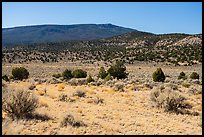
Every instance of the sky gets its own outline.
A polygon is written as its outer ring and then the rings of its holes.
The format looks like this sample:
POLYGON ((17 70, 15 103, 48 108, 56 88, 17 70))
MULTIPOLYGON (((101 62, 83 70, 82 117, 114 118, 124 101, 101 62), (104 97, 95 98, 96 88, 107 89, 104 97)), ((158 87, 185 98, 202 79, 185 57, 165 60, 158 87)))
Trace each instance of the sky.
POLYGON ((7 28, 19 26, 39 25, 46 24, 70 25, 75 24, 103 24, 110 23, 116 25, 135 29, 141 31, 149 32, 157 34, 173 33, 177 33, 198 34, 202 33, 202 2, 2 2, 2 28, 7 28))

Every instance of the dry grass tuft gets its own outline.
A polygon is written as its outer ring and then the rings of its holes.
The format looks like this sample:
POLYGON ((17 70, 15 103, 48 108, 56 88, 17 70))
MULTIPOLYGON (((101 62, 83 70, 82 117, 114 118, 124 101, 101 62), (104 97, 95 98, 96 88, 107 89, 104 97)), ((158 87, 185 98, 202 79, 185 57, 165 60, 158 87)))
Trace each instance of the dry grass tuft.
POLYGON ((46 100, 44 99, 39 99, 38 103, 39 101, 39 106, 42 107, 48 107, 48 104, 46 100))
POLYGON ((32 90, 36 88, 36 86, 33 82, 28 88, 30 90, 32 90))
POLYGON ((96 105, 97 104, 104 103, 104 99, 100 98, 101 97, 96 96, 93 101, 96 105))
POLYGON ((58 91, 64 91, 65 85, 66 84, 60 83, 62 84, 58 84, 58 85, 57 88, 58 86, 58 91))
POLYGON ((178 91, 174 90, 171 88, 166 88, 162 86, 159 88, 153 88, 153 89, 150 95, 150 99, 154 104, 155 102, 156 107, 165 108, 163 109, 167 112, 174 112, 178 114, 178 113, 185 114, 183 113, 187 113, 190 111, 184 110, 187 108, 188 109, 193 107, 189 104, 185 102, 186 98, 179 93, 178 91))
POLYGON ((68 96, 67 95, 62 93, 62 94, 59 95, 59 99, 57 100, 61 101, 66 102, 68 101, 68 96))
POLYGON ((73 96, 84 97, 86 96, 86 91, 84 89, 80 88, 78 88, 78 90, 77 88, 73 94, 73 96))
POLYGON ((107 92, 113 94, 115 93, 115 90, 111 89, 107 89, 107 92))
POLYGON ((45 90, 41 90, 37 91, 37 94, 41 96, 43 96, 47 93, 46 92, 45 90))
POLYGON ((91 95, 96 94, 96 92, 91 89, 89 91, 88 89, 86 93, 90 94, 91 95))
POLYGON ((120 82, 119 82, 115 83, 115 84, 113 88, 115 91, 123 92, 124 90, 124 86, 125 88, 124 83, 120 82))
POLYGON ((188 88, 190 87, 190 84, 185 82, 183 82, 182 85, 183 87, 188 88))
POLYGON ((97 96, 93 98, 87 100, 87 104, 88 103, 100 104, 104 103, 104 99, 101 98, 97 96))
POLYGON ((26 91, 20 90, 19 91, 7 92, 4 93, 2 100, 2 110, 8 114, 8 116, 12 118, 13 119, 21 119, 25 117, 27 115, 32 113, 37 108, 38 100, 32 93, 26 91))
POLYGON ((86 125, 81 121, 76 120, 73 115, 69 114, 67 115, 63 118, 63 119, 60 124, 60 127, 65 127, 69 125, 73 127, 77 127, 84 126, 86 125))

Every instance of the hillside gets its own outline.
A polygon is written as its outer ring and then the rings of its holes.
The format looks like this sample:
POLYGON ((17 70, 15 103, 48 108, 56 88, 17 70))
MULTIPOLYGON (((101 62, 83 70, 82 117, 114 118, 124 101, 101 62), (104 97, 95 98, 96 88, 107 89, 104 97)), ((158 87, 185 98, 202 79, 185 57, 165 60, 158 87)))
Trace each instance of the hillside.
POLYGON ((58 42, 74 40, 91 40, 105 38, 123 34, 128 32, 137 31, 137 30, 122 27, 110 24, 78 24, 74 25, 46 25, 26 26, 10 28, 3 28, 2 31, 2 40, 3 46, 9 45, 12 44, 30 44, 35 43, 54 42, 58 42))
POLYGON ((183 34, 164 34, 156 35, 151 33, 143 32, 131 32, 125 34, 104 39, 86 41, 88 40, 81 41, 63 42, 47 43, 29 44, 17 45, 14 49, 15 52, 9 48, 4 48, 3 51, 2 62, 16 63, 31 62, 40 62, 44 63, 49 62, 63 62, 70 61, 74 62, 79 61, 83 63, 93 63, 98 61, 102 61, 107 63, 111 63, 117 59, 122 59, 129 64, 133 64, 138 61, 163 62, 168 64, 183 65, 190 65, 202 63, 202 34, 195 35, 183 34))

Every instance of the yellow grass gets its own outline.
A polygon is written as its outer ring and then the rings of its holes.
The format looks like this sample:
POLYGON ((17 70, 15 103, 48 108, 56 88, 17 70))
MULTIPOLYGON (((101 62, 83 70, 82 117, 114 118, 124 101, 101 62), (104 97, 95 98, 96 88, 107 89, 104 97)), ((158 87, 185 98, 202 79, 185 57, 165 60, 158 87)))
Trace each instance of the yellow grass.
POLYGON ((2 118, 5 118, 7 114, 6 112, 2 112, 2 118))
POLYGON ((82 113, 82 109, 79 108, 75 111, 77 111, 77 113, 82 113))
POLYGON ((90 85, 89 88, 94 90, 98 88, 99 87, 90 85))
POLYGON ((37 86, 36 84, 36 89, 39 89, 43 87, 41 86, 43 85, 39 84, 37 86))
POLYGON ((113 94, 115 93, 115 90, 111 89, 107 89, 107 92, 113 94))
POLYGON ((198 99, 202 99, 202 94, 199 94, 195 95, 195 98, 198 99))
POLYGON ((183 103, 193 106, 195 106, 196 105, 194 101, 192 100, 184 100, 183 103))
POLYGON ((139 89, 142 91, 150 90, 150 88, 144 87, 139 89))
POLYGON ((144 102, 146 100, 146 96, 142 95, 144 96, 140 96, 141 101, 144 102))
POLYGON ((120 94, 124 97, 130 97, 130 94, 126 93, 125 93, 120 94))
POLYGON ((41 90, 40 90, 36 92, 38 93, 37 94, 41 96, 45 95, 45 91, 41 90))
POLYGON ((89 99, 85 102, 89 103, 93 103, 94 102, 93 99, 89 99))
MULTIPOLYGON (((56 131, 58 135, 65 134, 136 134, 160 134, 164 135, 179 134, 202 134, 202 124, 198 124, 201 120, 200 116, 186 115, 179 115, 172 113, 167 113, 162 110, 155 107, 151 107, 149 104, 149 89, 145 88, 144 84, 131 84, 125 85, 125 92, 118 92, 109 87, 104 85, 98 86, 72 86, 68 84, 47 84, 43 83, 37 85, 34 91, 39 99, 39 106, 36 110, 36 114, 46 114, 53 119, 46 121, 34 120, 19 120, 17 124, 15 121, 7 122, 7 118, 6 114, 2 112, 2 117, 6 117, 2 121, 2 134, 42 134, 47 135, 52 131, 56 131), (63 116, 70 113, 77 119, 79 118, 88 126, 84 126, 77 128, 70 126, 60 128, 59 125, 63 116), (64 91, 63 94, 67 94, 69 100, 73 99, 73 102, 62 102, 54 98, 56 98, 63 93, 58 90, 64 91), (88 96, 81 98, 77 96, 72 96, 72 95, 78 87, 88 94, 88 96), (96 104, 94 102, 97 96, 104 99, 104 103, 96 104), (46 88, 46 96, 39 96, 38 92, 42 92, 46 88), (135 86, 144 92, 134 92, 133 90, 135 86)), ((201 95, 190 95, 185 92, 186 88, 179 84, 182 93, 186 95, 187 101, 189 104, 193 104, 193 108, 189 111, 202 113, 202 104, 201 95)), ((53 69, 47 69, 49 65, 42 64, 37 67, 32 64, 30 65, 33 69, 30 74, 36 76, 43 74, 35 70, 40 68, 45 72, 49 72, 53 69), (32 73, 36 71, 36 75, 32 73)), ((13 89, 26 87, 20 85, 26 85, 26 83, 9 82, 9 88, 13 89)), ((156 69, 148 70, 154 66, 153 65, 146 69, 136 70, 132 66, 132 73, 143 70, 146 70, 151 73, 156 69)), ((169 67, 163 70, 168 73, 172 70, 172 74, 176 73, 174 69, 168 71, 169 67)), ((178 73, 186 70, 182 68, 178 73)), ((201 85, 194 85, 197 87, 201 85)), ((55 68, 61 67, 60 65, 55 68)), ((56 72, 57 69, 52 71, 56 72)), ((192 69, 188 71, 190 73, 192 69)))
POLYGON ((96 94, 95 91, 94 91, 90 89, 85 92, 91 95, 96 94))
POLYGON ((45 98, 41 98, 40 100, 39 98, 39 102, 38 100, 39 105, 43 107, 44 105, 44 107, 48 107, 48 104, 46 99, 45 98))
POLYGON ((128 91, 132 91, 134 87, 133 86, 131 86, 125 89, 128 91))
POLYGON ((202 105, 197 105, 197 106, 193 108, 198 111, 202 111, 202 105))
POLYGON ((24 85, 28 85, 30 83, 21 81, 20 85, 21 84, 24 85))
POLYGON ((57 85, 58 89, 58 91, 64 91, 65 85, 66 84, 61 83, 57 85))
POLYGON ((54 90, 49 90, 48 94, 50 98, 54 99, 58 97, 59 95, 59 93, 54 90))
POLYGON ((74 96, 71 98, 76 99, 74 100, 81 98, 78 96, 74 96))

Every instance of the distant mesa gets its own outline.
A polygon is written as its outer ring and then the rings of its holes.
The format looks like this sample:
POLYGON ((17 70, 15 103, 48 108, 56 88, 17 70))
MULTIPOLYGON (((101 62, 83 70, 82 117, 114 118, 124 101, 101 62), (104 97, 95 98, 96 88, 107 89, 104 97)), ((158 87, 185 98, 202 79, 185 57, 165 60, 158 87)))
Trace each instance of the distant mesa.
POLYGON ((2 31, 2 44, 5 46, 11 44, 30 44, 34 43, 55 42, 67 41, 80 40, 91 40, 107 38, 124 34, 130 32, 140 32, 134 29, 117 26, 109 23, 110 24, 86 24, 66 25, 40 25, 28 26, 24 26, 9 28, 3 28, 2 31))

